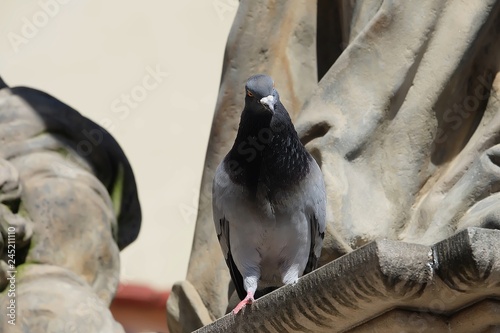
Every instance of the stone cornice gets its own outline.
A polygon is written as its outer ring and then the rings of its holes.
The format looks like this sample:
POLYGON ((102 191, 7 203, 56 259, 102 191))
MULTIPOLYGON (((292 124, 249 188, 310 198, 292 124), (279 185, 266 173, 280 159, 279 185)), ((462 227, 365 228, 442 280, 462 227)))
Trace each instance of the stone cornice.
POLYGON ((297 284, 283 287, 263 297, 237 315, 230 314, 196 331, 197 333, 228 332, 356 332, 390 331, 419 332, 426 331, 426 327, 434 332, 477 332, 500 323, 500 316, 494 314, 500 310, 500 230, 470 228, 432 246, 428 246, 385 240, 373 242, 336 260, 301 278, 297 284))

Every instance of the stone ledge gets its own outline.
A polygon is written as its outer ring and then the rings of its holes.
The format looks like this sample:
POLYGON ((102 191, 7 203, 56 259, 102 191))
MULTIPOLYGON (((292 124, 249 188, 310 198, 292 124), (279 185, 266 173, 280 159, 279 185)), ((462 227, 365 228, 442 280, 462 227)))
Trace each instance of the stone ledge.
POLYGON ((498 313, 500 301, 493 299, 500 297, 500 230, 469 228, 431 247, 387 240, 373 242, 324 266, 300 279, 297 284, 283 287, 263 297, 236 316, 229 314, 195 332, 199 333, 220 332, 349 332, 383 331, 422 332, 426 327, 436 332, 449 332, 452 327, 458 332, 467 331, 462 324, 466 322, 469 329, 485 328, 500 325, 498 313))

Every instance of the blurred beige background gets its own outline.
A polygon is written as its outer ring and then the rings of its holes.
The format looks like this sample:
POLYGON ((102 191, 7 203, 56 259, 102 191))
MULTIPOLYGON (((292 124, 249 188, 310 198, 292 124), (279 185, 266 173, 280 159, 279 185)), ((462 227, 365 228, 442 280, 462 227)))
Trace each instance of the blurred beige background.
POLYGON ((128 0, 44 0, 34 1, 2 0, 0 7, 0 74, 10 86, 25 85, 48 92, 108 129, 119 142, 130 160, 136 175, 143 212, 143 225, 138 239, 122 252, 122 282, 147 284, 164 290, 185 277, 195 223, 199 187, 205 154, 218 88, 226 39, 238 4, 238 0, 148 0, 139 2, 128 0))

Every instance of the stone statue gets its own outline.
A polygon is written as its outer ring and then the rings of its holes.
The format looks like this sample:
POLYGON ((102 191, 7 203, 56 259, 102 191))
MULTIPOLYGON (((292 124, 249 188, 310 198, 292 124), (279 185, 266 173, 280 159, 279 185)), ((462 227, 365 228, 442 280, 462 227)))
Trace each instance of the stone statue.
POLYGON ((325 178, 328 197, 327 227, 321 263, 326 264, 375 240, 385 239, 429 246, 446 239, 470 227, 500 229, 500 18, 500 0, 472 1, 354 1, 257 0, 241 2, 227 43, 220 89, 203 175, 197 221, 187 279, 174 286, 168 304, 168 322, 171 332, 189 332, 225 315, 233 291, 214 231, 211 208, 211 186, 215 168, 230 148, 235 136, 241 110, 246 78, 257 73, 266 73, 273 77, 283 103, 290 112, 302 140, 320 165, 325 178))
POLYGON ((0 78, 0 228, 3 238, 0 242, 2 258, 0 262, 0 332, 124 332, 120 324, 115 322, 108 308, 117 288, 119 279, 119 251, 136 239, 140 228, 141 214, 134 177, 130 164, 116 141, 102 128, 55 98, 38 90, 22 87, 9 88, 0 78))

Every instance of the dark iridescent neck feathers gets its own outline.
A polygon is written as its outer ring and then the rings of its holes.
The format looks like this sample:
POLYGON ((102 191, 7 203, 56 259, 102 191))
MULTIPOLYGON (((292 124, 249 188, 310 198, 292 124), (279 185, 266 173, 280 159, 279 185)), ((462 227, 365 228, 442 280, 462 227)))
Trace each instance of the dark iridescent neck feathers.
POLYGON ((245 108, 242 114, 236 140, 232 148, 225 158, 224 163, 227 171, 234 182, 244 186, 252 192, 256 191, 259 184, 263 184, 270 189, 283 189, 295 184, 307 175, 309 168, 310 156, 301 143, 289 116, 282 104, 279 101, 274 112, 256 112, 245 108))

